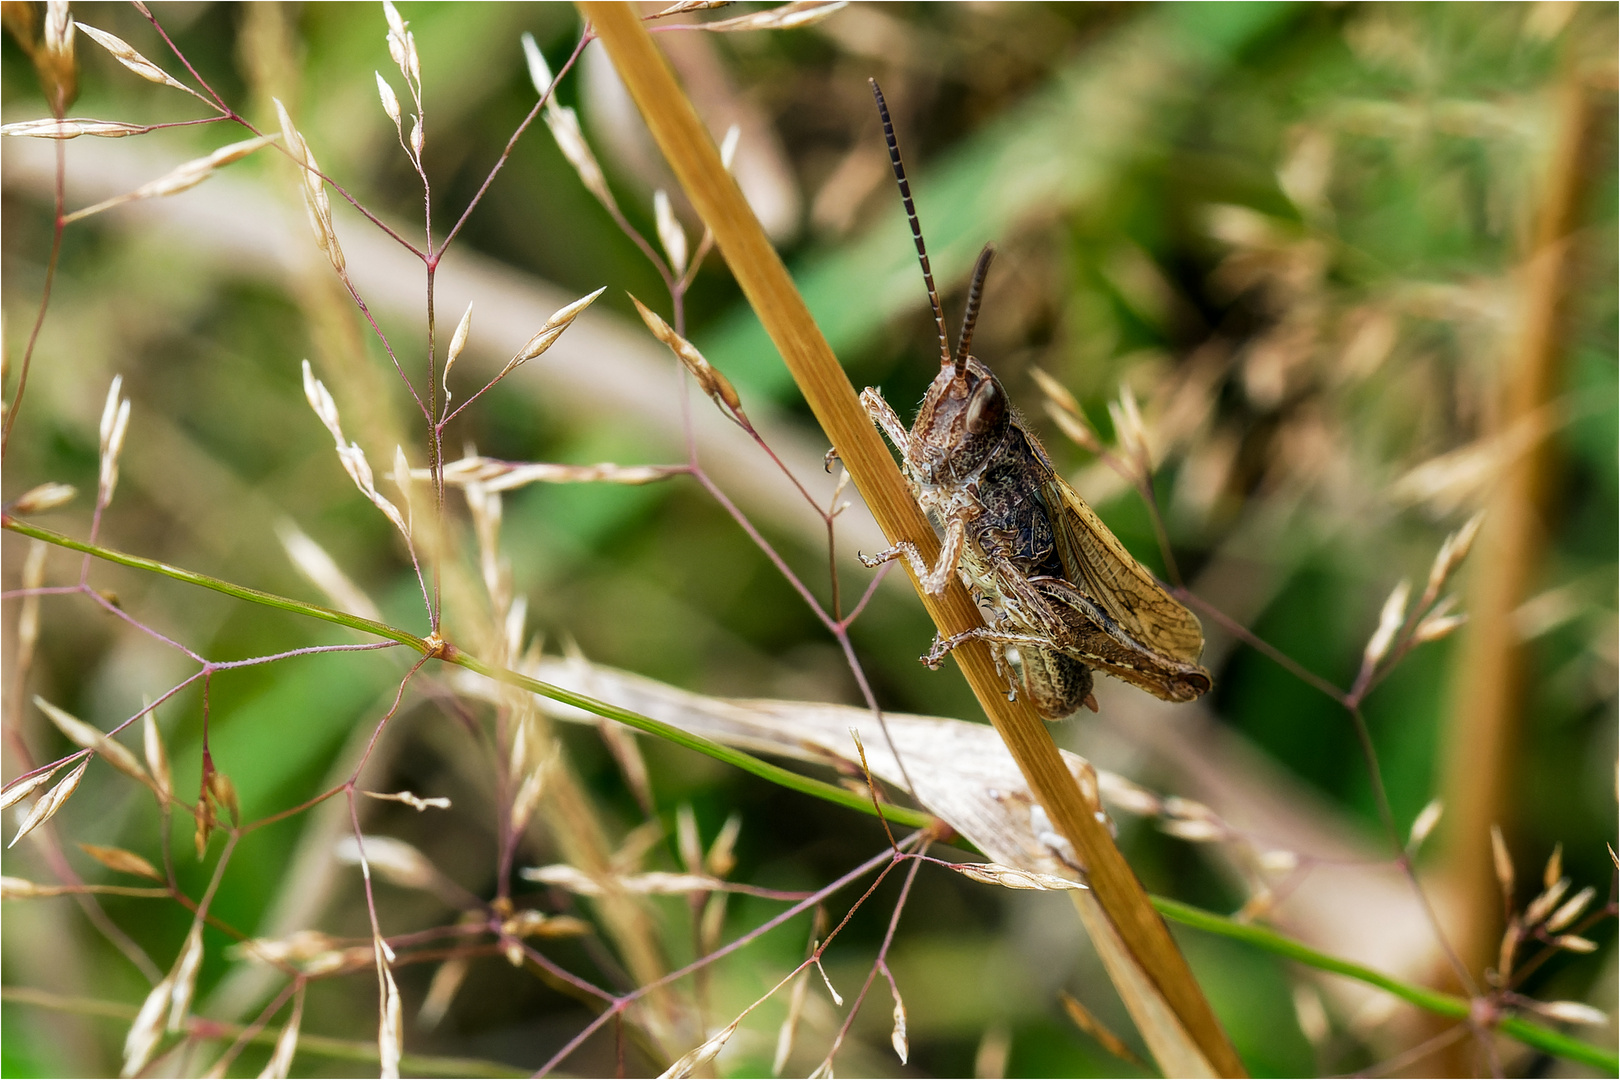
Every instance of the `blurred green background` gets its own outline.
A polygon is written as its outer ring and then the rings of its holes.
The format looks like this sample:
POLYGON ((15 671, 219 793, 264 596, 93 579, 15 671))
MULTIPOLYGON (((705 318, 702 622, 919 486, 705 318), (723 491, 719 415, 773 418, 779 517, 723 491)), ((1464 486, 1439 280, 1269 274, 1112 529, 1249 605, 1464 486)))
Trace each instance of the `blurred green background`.
MULTIPOLYGON (((1418 492, 1411 469, 1499 432, 1501 390, 1524 317, 1522 280, 1571 86, 1591 100, 1557 354, 1544 549, 1517 617, 1529 673, 1509 785, 1495 812, 1519 864, 1523 904, 1555 843, 1576 886, 1611 882, 1616 760, 1616 281, 1613 5, 914 5, 852 6, 805 30, 663 37, 701 110, 743 124, 739 170, 855 386, 878 385, 906 418, 932 374, 932 331, 865 79, 884 84, 953 324, 970 260, 988 239, 1001 246, 975 341, 1054 455, 1133 553, 1164 569, 1141 500, 1044 417, 1032 367, 1068 385, 1106 441, 1122 383, 1141 400, 1162 464, 1155 481, 1178 565, 1192 588, 1325 679, 1348 686, 1386 594, 1402 575, 1421 581, 1441 540, 1485 500, 1492 474, 1459 466, 1418 492)), ((375 338, 314 256, 287 163, 263 153, 153 212, 114 210, 69 227, 4 478, 7 500, 48 478, 95 490, 98 415, 112 373, 135 402, 120 490, 102 531, 106 544, 274 592, 319 599, 282 552, 273 525, 295 520, 403 627, 424 632, 420 598, 395 533, 349 484, 301 394, 299 360, 311 357, 380 472, 396 437, 421 462, 424 435, 375 338), (227 179, 292 216, 292 270, 186 206, 227 179)), ((504 547, 535 632, 597 660, 707 694, 859 701, 838 647, 742 530, 693 482, 535 487, 507 496, 504 547)), ((995 891, 925 869, 891 960, 908 1008, 915 1073, 1116 1076, 1126 1067, 1063 1017, 1062 988, 1140 1048, 1065 900, 995 891)), ((1235 821, 1271 795, 1298 813, 1296 838, 1331 837, 1383 858, 1371 786, 1343 709, 1261 655, 1211 631, 1215 692, 1134 743, 1127 708, 1065 724, 1058 740, 1159 790, 1203 798, 1235 821)), ((159 5, 154 10, 199 73, 251 120, 274 131, 270 94, 285 100, 326 172, 410 239, 420 235, 422 192, 376 101, 373 68, 392 78, 378 5, 159 5)), ((214 679, 212 748, 253 818, 296 804, 342 777, 405 669, 400 655, 302 658, 214 679)), ((421 49, 436 236, 458 217, 534 99, 517 37, 528 30, 558 68, 580 32, 568 5, 401 4, 421 49)), ((535 124, 459 239, 527 287, 606 292, 594 311, 634 321, 628 291, 668 314, 658 277, 535 124)), ((1178 935, 1245 1061, 1257 1076, 1358 1070, 1418 1040, 1417 1030, 1310 987, 1300 971, 1255 951, 1188 933, 1178 935), (1325 1031, 1301 1001, 1326 999, 1325 1031)), ((737 881, 813 889, 883 847, 878 823, 643 739, 661 820, 690 802, 705 840, 740 812, 737 881)), ((492 802, 480 747, 431 700, 409 697, 368 786, 452 797, 449 814, 370 805, 366 830, 406 838, 474 894, 492 895, 492 802)), ((511 460, 669 462, 684 451, 636 409, 575 409, 526 368, 451 426, 448 444, 511 460)), ((29 690, 108 728, 193 668, 81 600, 48 600, 29 690)), ((432 1032, 407 1024, 407 1048, 534 1068, 589 1017, 573 1000, 487 956, 432 1032)), ((1366 712, 1401 828, 1437 793, 1454 713, 1461 639, 1419 648, 1368 699, 1366 712)), ((148 984, 67 899, 7 904, 4 983, 135 1005, 148 984)), ((114 567, 91 576, 144 622, 216 660, 341 640, 328 628, 114 567)), ((709 259, 688 297, 687 336, 784 430, 824 448, 785 370, 718 259, 709 259)), ((852 630, 879 701, 895 710, 974 718, 963 680, 916 663, 933 630, 912 593, 891 581, 852 630)), ((41 294, 50 244, 49 148, 7 141, 3 268, 8 400, 41 294)), ((652 188, 669 185, 595 49, 563 84, 631 222, 652 236, 652 188)), ((9 1004, 3 1010, 6 1075, 104 1074, 117 1068, 125 1021, 9 1004)), ((1229 912, 1253 896, 1254 868, 1122 817, 1121 843, 1149 890, 1229 912)), ((310 885, 294 855, 320 815, 301 815, 244 842, 214 904, 219 918, 252 934, 310 885)), ((157 815, 134 786, 98 763, 57 821, 60 836, 158 855, 157 815)), ((77 116, 150 123, 204 114, 186 95, 136 79, 81 34, 77 116)), ((63 144, 69 174, 129 161, 128 188, 242 135, 212 124, 97 145, 63 144)), ((810 927, 802 918, 712 974, 715 1007, 744 1003, 800 957, 810 927)), ((375 1032, 375 983, 364 974, 312 986, 304 1031, 367 1043, 375 1032)), ((1613 923, 1602 924, 1598 953, 1548 963, 1523 990, 1614 1008, 1613 923)), ((616 834, 643 816, 594 732, 562 728, 566 751, 616 834)), ((173 904, 109 899, 107 914, 166 968, 190 920, 173 904)), ((862 978, 893 906, 887 884, 830 954, 829 975, 846 991, 862 978)), ((878 985, 837 1067, 849 1075, 901 1071, 888 1048, 888 996, 878 985)), ((773 515, 760 528, 820 597, 828 596, 824 534, 808 512, 800 529, 773 515)), ((182 792, 196 783, 202 703, 194 691, 161 710, 182 792)), ((31 64, 8 34, 1 73, 6 123, 47 115, 31 64)), ((425 344, 419 283, 375 308, 414 376, 425 344)), ((206 1015, 247 1019, 224 946, 212 933, 198 998, 206 1015)), ((769 1006, 718 1062, 726 1075, 768 1072, 780 1007, 769 1006)), ((73 13, 179 70, 136 10, 87 3, 73 13)), ((358 875, 346 870, 311 921, 329 933, 367 934, 358 875)), ((433 897, 381 886, 379 908, 391 933, 454 921, 433 897)), ((6 718, 40 762, 68 746, 31 708, 6 718)), ((819 998, 790 1069, 814 1067, 837 1019, 819 998)), ((659 904, 674 961, 690 952, 686 904, 659 904)), ((755 926, 778 907, 740 898, 729 909, 728 936, 755 926)), ((365 1074, 374 1067, 301 1053, 295 1074, 365 1074)), ((608 966, 591 948, 565 942, 554 955, 599 980, 608 966)), ((581 1075, 612 1070, 611 1038, 564 1064, 581 1075)), ((407 1018, 423 1000, 432 968, 401 968, 407 1018)), ((6 873, 48 879, 37 852, 24 845, 6 855, 6 873)), ((177 828, 175 857, 194 896, 208 879, 177 828)), ((519 865, 559 861, 553 841, 533 830, 519 865)), ((42 523, 84 536, 85 497, 42 523)), ((462 541, 450 581, 477 581, 475 548, 462 541)), ((5 536, 5 587, 16 587, 25 546, 5 536)), ((1540 1075, 1560 1066, 1508 1051, 1506 1071, 1540 1075)), ((450 633, 476 634, 481 608, 452 610, 450 633)), ((73 581, 78 562, 57 553, 48 580, 73 581)), ((858 595, 865 573, 843 564, 843 595, 858 595)), ((671 838, 647 865, 677 866, 671 838)), ((68 845, 81 874, 109 877, 68 845)), ((365 225, 340 205, 345 239, 365 225)))

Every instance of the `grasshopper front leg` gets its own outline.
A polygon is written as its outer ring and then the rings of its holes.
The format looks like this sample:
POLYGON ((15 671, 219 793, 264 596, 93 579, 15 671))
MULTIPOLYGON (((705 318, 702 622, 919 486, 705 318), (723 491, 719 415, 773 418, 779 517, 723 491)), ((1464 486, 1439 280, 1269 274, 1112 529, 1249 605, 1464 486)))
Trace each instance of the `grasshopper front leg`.
POLYGON ((876 387, 867 387, 861 392, 860 399, 870 418, 887 436, 904 457, 910 433, 876 387))
POLYGON ((932 569, 927 566, 915 544, 907 540, 901 540, 891 547, 874 555, 858 554, 860 561, 870 569, 903 556, 928 595, 937 595, 943 591, 959 561, 965 541, 966 526, 963 514, 949 519, 937 561, 932 569))

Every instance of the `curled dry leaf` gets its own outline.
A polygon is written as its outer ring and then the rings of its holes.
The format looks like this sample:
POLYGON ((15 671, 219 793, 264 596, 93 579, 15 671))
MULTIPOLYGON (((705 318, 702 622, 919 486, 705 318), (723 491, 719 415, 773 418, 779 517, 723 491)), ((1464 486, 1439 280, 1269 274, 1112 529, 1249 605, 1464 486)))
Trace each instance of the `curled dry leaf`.
POLYGON ((118 62, 147 81, 170 86, 191 93, 190 89, 172 77, 117 36, 80 22, 76 26, 114 56, 118 62))
POLYGON ((108 868, 118 872, 132 874, 160 882, 164 880, 163 875, 148 861, 139 855, 122 848, 100 846, 81 842, 78 846, 87 854, 108 868))
POLYGON ((16 514, 31 514, 44 512, 61 506, 72 500, 77 494, 76 488, 65 483, 50 482, 36 486, 25 493, 12 504, 11 511, 16 514))
POLYGON ((12 847, 22 838, 52 817, 75 791, 89 763, 88 757, 37 801, 21 823, 16 834, 7 846, 12 847))

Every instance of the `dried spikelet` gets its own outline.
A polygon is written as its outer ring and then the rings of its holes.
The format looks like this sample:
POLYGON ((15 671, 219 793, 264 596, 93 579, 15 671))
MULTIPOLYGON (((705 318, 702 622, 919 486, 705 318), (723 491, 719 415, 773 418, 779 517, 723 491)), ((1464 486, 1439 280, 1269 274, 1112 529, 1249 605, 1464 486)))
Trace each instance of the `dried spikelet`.
POLYGON ((709 849, 704 860, 704 867, 708 873, 719 879, 723 879, 729 876, 736 863, 734 851, 742 822, 741 814, 734 811, 728 817, 709 849))
POLYGON ((452 336, 447 352, 447 356, 443 372, 442 381, 446 405, 449 401, 451 396, 449 385, 450 373, 466 344, 469 335, 472 312, 472 304, 470 301, 452 336))
POLYGON ((727 893, 715 892, 709 896, 704 905, 699 924, 699 952, 706 955, 719 947, 727 909, 727 893))
POLYGON ((1597 950, 1597 943, 1589 939, 1573 934, 1565 934, 1552 937, 1552 943, 1555 947, 1580 954, 1590 953, 1597 950))
POLYGON ((368 946, 354 946, 322 953, 310 958, 303 966, 305 973, 312 977, 343 973, 356 972, 372 964, 374 959, 374 950, 368 946))
POLYGON ((1288 873, 1299 867, 1299 857, 1295 852, 1284 849, 1271 849, 1260 854, 1257 861, 1261 869, 1267 871, 1275 873, 1288 873))
POLYGON ((135 1076, 142 1071, 150 1060, 162 1036, 164 1014, 169 1006, 173 985, 173 975, 159 983, 150 991, 127 1034, 123 1050, 123 1063, 120 1075, 126 1078, 135 1076))
POLYGON ((116 375, 110 385, 100 424, 100 466, 98 492, 98 505, 106 507, 110 502, 118 480, 118 465, 127 429, 130 407, 129 399, 120 397, 122 376, 116 375))
POLYGON ((331 395, 320 381, 314 378, 307 358, 302 364, 304 389, 307 401, 334 438, 340 462, 363 494, 395 524, 409 545, 411 538, 410 527, 398 508, 376 489, 372 472, 363 450, 355 443, 346 441, 339 420, 337 408, 331 395))
POLYGON ((149 706, 143 716, 143 746, 147 767, 160 797, 167 797, 173 790, 171 773, 165 748, 155 720, 155 714, 149 706))
POLYGON ((547 781, 560 753, 559 743, 553 740, 542 757, 534 763, 513 799, 511 825, 514 834, 519 834, 526 828, 544 793, 547 781))
POLYGON ((663 319, 646 307, 632 294, 631 298, 644 322, 655 337, 667 345, 697 381, 700 388, 723 409, 746 424, 746 418, 735 389, 723 373, 713 367, 692 344, 673 330, 663 319))
POLYGON ((1543 878, 1544 889, 1550 890, 1563 879, 1562 866, 1562 843, 1557 842, 1544 867, 1543 878))
POLYGON ((780 6, 713 23, 701 24, 701 29, 722 32, 732 32, 787 29, 807 26, 820 21, 847 6, 847 0, 795 0, 780 6))
POLYGON ((544 119, 559 149, 579 176, 583 186, 607 208, 617 216, 620 212, 599 164, 583 135, 577 114, 572 107, 557 106, 554 96, 548 100, 544 113, 544 119))
POLYGON ((1493 823, 1490 830, 1494 871, 1505 903, 1511 905, 1514 888, 1514 868, 1499 826, 1493 823))
POLYGON ((1483 521, 1484 510, 1475 514, 1459 529, 1448 535, 1438 551, 1432 564, 1426 587, 1426 595, 1437 596, 1444 583, 1461 563, 1468 553, 1483 521))
POLYGON ((652 813, 655 804, 651 790, 649 773, 638 742, 632 729, 609 719, 601 718, 597 724, 597 730, 613 756, 629 788, 644 811, 652 813))
POLYGON ((134 754, 112 739, 99 729, 81 721, 36 695, 34 699, 35 705, 49 717, 57 728, 71 741, 83 748, 96 752, 117 769, 142 782, 147 782, 147 775, 134 754))
POLYGON ((51 895, 50 887, 42 887, 27 879, 10 876, 0 876, 0 900, 26 899, 35 897, 51 895))
POLYGON ((47 0, 43 30, 39 46, 33 53, 33 59, 48 97, 56 111, 63 111, 77 94, 77 70, 74 55, 74 25, 67 0, 47 0))
POLYGON ((591 925, 583 920, 572 916, 560 915, 548 915, 534 909, 523 909, 502 924, 501 933, 519 938, 532 937, 554 938, 584 936, 593 933, 591 925))
POLYGON ((207 793, 212 804, 227 812, 233 824, 240 824, 240 804, 234 784, 227 773, 216 769, 208 772, 207 793))
POLYGON ((410 806, 419 812, 424 811, 429 808, 448 809, 452 806, 450 799, 446 797, 435 797, 425 798, 419 797, 408 791, 385 793, 370 791, 361 791, 364 795, 379 800, 400 802, 410 806))
POLYGON ((1128 384, 1121 384, 1119 398, 1108 406, 1109 411, 1122 452, 1126 459, 1144 471, 1151 471, 1154 464, 1153 452, 1145 425, 1134 394, 1128 384))
POLYGON ((1155 816, 1163 812, 1163 804, 1160 798, 1152 792, 1112 772, 1097 771, 1097 783, 1100 796, 1117 810, 1141 816, 1155 816))
POLYGON ((694 811, 689 803, 682 803, 677 808, 676 817, 677 847, 684 865, 689 871, 696 872, 702 867, 703 853, 694 811))
POLYGON ((1191 820, 1171 819, 1160 822, 1160 827, 1163 832, 1189 842, 1211 842, 1223 839, 1227 836, 1227 831, 1220 823, 1201 820, 1191 820))
POLYGON ((683 229, 675 217, 667 192, 661 188, 654 192, 654 202, 656 230, 673 272, 677 277, 684 273, 687 265, 688 253, 687 239, 683 229))
POLYGON ((692 1076, 696 1069, 714 1059, 737 1029, 741 1018, 724 1028, 674 1063, 664 1072, 660 1074, 660 1080, 678 1080, 692 1076))
POLYGON ((0 126, 0 135, 16 137, 28 137, 64 140, 76 138, 84 135, 108 138, 119 138, 144 133, 150 129, 143 125, 83 118, 58 120, 44 119, 17 122, 0 126))
POLYGON ((291 1013, 278 1036, 271 1058, 259 1076, 259 1080, 284 1080, 288 1076, 297 1045, 304 1002, 304 993, 301 986, 295 994, 291 1013))
POLYGON ((898 986, 886 964, 882 964, 882 969, 888 981, 893 999, 892 1027, 891 1032, 891 1044, 903 1066, 907 1063, 909 1055, 909 1047, 907 1031, 907 1013, 898 986))
POLYGON ((203 956, 202 933, 202 922, 197 918, 193 923, 175 967, 167 1027, 169 1032, 176 1033, 180 1031, 189 1009, 194 994, 197 976, 203 956))
POLYGON ((1419 848, 1441 818, 1443 810, 1442 800, 1437 797, 1428 802, 1413 821, 1407 843, 1407 851, 1412 852, 1419 848))
POLYGON ((12 847, 23 837, 51 818, 75 791, 89 763, 87 756, 78 766, 37 801, 19 826, 17 832, 7 847, 12 847))
POLYGON ((1314 1045, 1319 1045, 1332 1033, 1329 1019, 1320 993, 1311 985, 1302 982, 1294 984, 1292 992, 1295 1014, 1302 1033, 1314 1045))
POLYGON ((465 956, 452 956, 439 965, 434 974, 417 1016, 418 1028, 428 1031, 434 1030, 442 1021, 470 970, 470 961, 465 956))
POLYGON ((550 348, 577 317, 605 291, 605 286, 555 311, 540 329, 503 368, 501 374, 505 375, 519 365, 537 357, 550 348))
POLYGON ((780 1076, 791 1053, 799 1021, 801 1016, 809 985, 809 972, 805 968, 796 978, 789 996, 788 1011, 779 1030, 772 1066, 772 1077, 780 1076))
POLYGON ((150 862, 137 854, 121 848, 100 846, 81 842, 78 846, 87 854, 105 866, 117 872, 131 874, 162 882, 165 878, 150 862))
POLYGON ((402 1052, 402 1008, 400 995, 390 968, 384 957, 384 951, 388 949, 386 943, 376 938, 378 968, 383 1000, 380 1012, 378 1042, 381 1060, 380 1075, 391 1080, 398 1079, 402 1052))
POLYGON ((652 20, 672 15, 695 11, 708 10, 729 5, 733 0, 682 0, 665 8, 650 16, 652 20))
POLYGON ((1536 897, 1526 908, 1524 914, 1524 922, 1527 927, 1535 927, 1550 915, 1562 899, 1570 884, 1570 878, 1560 878, 1536 897))
POLYGON ((1555 933, 1561 931, 1581 915, 1596 895, 1593 886, 1587 886, 1561 905, 1546 921, 1545 928, 1548 932, 1555 933))
POLYGON ((335 561, 323 548, 288 519, 279 519, 275 525, 275 530, 289 558, 297 569, 324 594, 335 608, 379 622, 382 616, 377 606, 342 570, 335 561))
POLYGON ((62 221, 69 223, 88 217, 114 207, 142 199, 170 196, 191 189, 210 177, 217 170, 242 158, 280 137, 277 133, 230 144, 202 157, 184 163, 163 176, 140 186, 136 189, 66 215, 62 221))
POLYGON ((172 77, 120 38, 79 21, 74 24, 111 54, 124 66, 147 81, 176 88, 191 93, 190 89, 172 77))
POLYGON ((1378 626, 1365 647, 1363 662, 1368 669, 1373 668, 1384 658, 1404 620, 1411 587, 1410 580, 1403 579, 1387 597, 1380 614, 1378 626))
POLYGON ((45 784, 53 777, 57 769, 52 769, 27 778, 14 781, 6 787, 0 797, 0 810, 8 808, 45 784))
MULTIPOLYGON (((573 465, 550 463, 513 463, 474 455, 448 463, 443 473, 446 484, 454 486, 477 485, 490 492, 497 493, 536 483, 614 483, 632 486, 665 480, 681 470, 663 466, 623 466, 611 463, 588 465, 573 465)), ((432 479, 431 470, 413 468, 410 479, 420 482, 432 479)))
POLYGON ((1468 621, 1468 615, 1464 613, 1449 614, 1431 612, 1424 617, 1413 631, 1413 641, 1420 644, 1432 642, 1444 638, 1468 621))
POLYGON ((362 842, 351 835, 340 838, 334 848, 334 856, 342 863, 361 866, 369 872, 373 870, 384 880, 405 888, 428 889, 434 884, 437 874, 427 857, 412 845, 396 838, 374 835, 365 835, 362 842))
POLYGON ((741 130, 738 124, 729 125, 719 148, 719 155, 723 168, 730 172, 740 140, 741 130))
POLYGON ((1604 1011, 1582 1003, 1571 1001, 1555 1001, 1551 1002, 1536 1002, 1532 1005, 1536 1012, 1555 1020, 1572 1023, 1599 1026, 1608 1023, 1608 1015, 1604 1011))
POLYGON ((528 74, 536 93, 542 97, 549 95, 554 78, 547 63, 532 34, 525 31, 519 38, 525 57, 528 74))
POLYGON ((11 505, 11 512, 17 514, 31 514, 44 512, 60 506, 72 500, 78 492, 72 485, 54 482, 49 482, 37 486, 26 492, 11 505))
POLYGON ((401 129, 401 114, 398 98, 389 83, 378 72, 374 71, 380 101, 386 113, 393 123, 398 133, 401 129))
POLYGON ((1130 1048, 1079 1001, 1066 991, 1059 990, 1059 999, 1071 1021, 1084 1032, 1089 1035, 1116 1057, 1144 1069, 1148 1068, 1130 1048))
POLYGON ((322 932, 310 930, 300 930, 280 939, 253 939, 231 946, 226 953, 233 959, 243 959, 263 963, 285 963, 300 964, 321 955, 332 952, 338 946, 338 940, 322 932))
POLYGON ((1050 891, 1073 890, 1086 890, 1088 886, 1078 881, 1029 871, 994 863, 964 863, 960 864, 948 864, 950 868, 970 879, 982 883, 996 885, 1012 889, 1050 891))
POLYGON ((319 174, 319 166, 307 142, 297 130, 283 104, 277 99, 273 99, 278 115, 285 145, 292 157, 302 166, 301 180, 308 218, 318 247, 326 254, 337 272, 341 275, 345 273, 346 261, 335 233, 331 215, 330 202, 325 190, 325 183, 319 174))

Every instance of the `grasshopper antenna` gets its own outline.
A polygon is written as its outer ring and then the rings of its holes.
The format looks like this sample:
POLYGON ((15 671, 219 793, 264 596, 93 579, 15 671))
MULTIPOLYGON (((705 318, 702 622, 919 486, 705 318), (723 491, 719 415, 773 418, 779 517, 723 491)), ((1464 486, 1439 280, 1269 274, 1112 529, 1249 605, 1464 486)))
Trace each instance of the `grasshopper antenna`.
POLYGON ((954 363, 957 370, 962 370, 969 356, 970 346, 982 297, 982 289, 991 262, 995 253, 994 243, 987 243, 978 258, 974 270, 954 363))
POLYGON ((957 377, 961 377, 964 369, 960 361, 953 362, 941 304, 934 280, 906 174, 902 162, 895 132, 884 97, 875 79, 869 79, 880 115, 891 161, 908 217, 938 331, 942 367, 953 366, 957 377))

